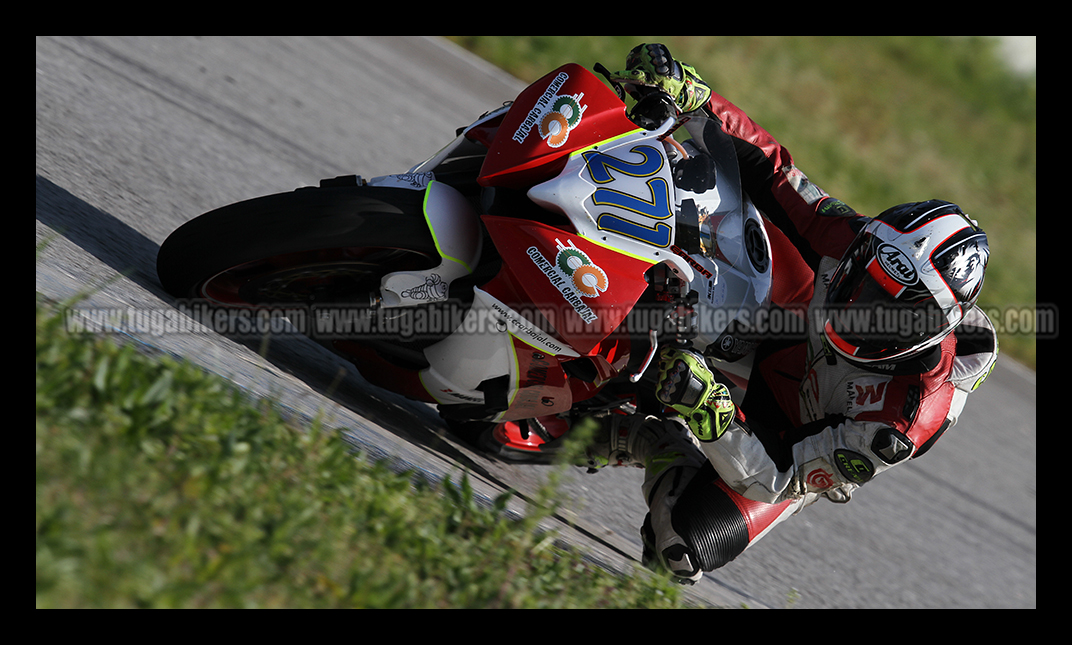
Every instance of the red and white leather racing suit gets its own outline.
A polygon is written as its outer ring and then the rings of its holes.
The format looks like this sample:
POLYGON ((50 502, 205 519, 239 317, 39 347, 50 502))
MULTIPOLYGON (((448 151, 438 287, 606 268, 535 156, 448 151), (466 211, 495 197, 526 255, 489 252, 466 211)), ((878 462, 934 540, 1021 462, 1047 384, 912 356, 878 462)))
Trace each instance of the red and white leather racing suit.
MULTIPOLYGON (((997 346, 992 324, 982 312, 974 308, 954 332, 927 354, 906 362, 864 366, 847 362, 825 345, 819 322, 829 276, 867 219, 817 188, 795 166, 789 152, 733 104, 714 92, 707 106, 734 139, 740 163, 743 188, 767 220, 773 258, 772 305, 788 315, 807 317, 804 335, 763 337, 755 352, 745 398, 739 403, 737 423, 719 439, 705 444, 691 439, 714 468, 700 468, 687 483, 671 484, 659 479, 666 471, 648 472, 644 489, 651 511, 645 533, 667 533, 667 522, 699 552, 703 570, 711 570, 733 559, 779 522, 823 496, 835 502, 848 502, 853 491, 885 470, 923 455, 958 419, 968 394, 980 384, 996 362, 997 346)), ((697 467, 699 454, 679 461, 697 467)))

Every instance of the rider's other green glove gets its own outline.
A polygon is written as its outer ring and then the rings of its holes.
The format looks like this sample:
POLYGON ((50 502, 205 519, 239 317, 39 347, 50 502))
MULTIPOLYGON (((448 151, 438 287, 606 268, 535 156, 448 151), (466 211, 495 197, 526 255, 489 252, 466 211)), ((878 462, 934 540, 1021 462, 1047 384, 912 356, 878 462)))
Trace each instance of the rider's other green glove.
POLYGON ((641 44, 631 50, 627 57, 626 64, 627 69, 613 74, 611 78, 619 83, 658 88, 666 93, 674 100, 680 112, 690 112, 705 106, 712 92, 693 67, 674 60, 666 46, 661 44, 641 44))
POLYGON ((706 365, 702 356, 693 352, 665 347, 660 353, 659 375, 657 385, 656 396, 659 401, 679 413, 699 440, 707 442, 714 441, 721 437, 733 422, 736 408, 725 385, 716 381, 712 372, 706 365))

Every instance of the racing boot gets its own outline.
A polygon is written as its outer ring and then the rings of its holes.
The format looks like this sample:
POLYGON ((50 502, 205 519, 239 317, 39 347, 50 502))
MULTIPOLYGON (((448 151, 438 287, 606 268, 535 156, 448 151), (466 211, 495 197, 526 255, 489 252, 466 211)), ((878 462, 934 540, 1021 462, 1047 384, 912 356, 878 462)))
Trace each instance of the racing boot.
POLYGON ((631 466, 645 469, 647 458, 660 452, 658 447, 666 434, 664 427, 665 422, 656 417, 639 414, 613 414, 604 418, 601 425, 586 450, 586 462, 582 465, 587 465, 592 472, 608 466, 631 466))
POLYGON ((660 566, 665 568, 677 583, 691 585, 700 580, 703 574, 700 560, 693 547, 676 529, 673 522, 674 510, 687 487, 699 471, 702 464, 693 459, 688 465, 672 466, 654 477, 649 473, 646 477, 643 488, 649 508, 641 533, 644 548, 642 562, 647 568, 658 571, 660 566))
POLYGON ((587 464, 591 472, 607 466, 632 466, 646 468, 642 490, 649 512, 641 533, 645 544, 643 564, 655 571, 664 566, 679 583, 691 584, 703 577, 699 562, 688 542, 675 530, 671 519, 674 507, 686 487, 705 462, 706 458, 681 420, 636 414, 627 416, 616 414, 606 418, 599 432, 587 450, 587 464))

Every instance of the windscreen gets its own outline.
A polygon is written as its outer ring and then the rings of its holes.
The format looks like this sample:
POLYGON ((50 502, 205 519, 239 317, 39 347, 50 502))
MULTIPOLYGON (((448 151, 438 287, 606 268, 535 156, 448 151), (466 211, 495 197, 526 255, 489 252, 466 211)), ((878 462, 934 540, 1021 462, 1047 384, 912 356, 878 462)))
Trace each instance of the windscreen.
POLYGON ((696 341, 701 348, 712 343, 727 344, 724 334, 734 320, 739 327, 751 328, 757 317, 769 306, 771 278, 770 248, 761 215, 743 194, 735 146, 716 119, 693 115, 684 126, 689 138, 682 144, 689 157, 676 162, 674 172, 677 213, 677 248, 691 257, 695 276, 689 286, 698 293, 699 333, 696 341))

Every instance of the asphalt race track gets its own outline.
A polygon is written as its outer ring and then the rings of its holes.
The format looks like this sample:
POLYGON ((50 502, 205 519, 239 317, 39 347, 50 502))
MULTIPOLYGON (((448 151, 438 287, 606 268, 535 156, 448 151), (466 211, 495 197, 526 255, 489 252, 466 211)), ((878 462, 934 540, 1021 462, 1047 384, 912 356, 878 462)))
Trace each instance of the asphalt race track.
MULTIPOLYGON (((521 84, 443 40, 393 37, 257 38, 130 37, 36 37, 36 239, 49 241, 36 266, 36 291, 58 300, 91 288, 81 307, 155 312, 173 306, 155 276, 155 258, 159 245, 174 228, 203 212, 228 203, 317 183, 322 178, 358 173, 367 177, 404 171, 439 150, 459 127, 515 96, 521 84)), ((823 608, 1032 608, 1036 606, 1036 374, 1005 358, 973 399, 961 420, 924 459, 892 470, 858 491, 848 506, 820 502, 782 525, 738 559, 691 589, 701 599, 720 606, 823 608)), ((132 340, 195 361, 259 396, 273 396, 300 415, 323 411, 334 425, 348 428, 353 441, 378 455, 425 470, 433 479, 468 469, 481 493, 491 496, 511 486, 529 494, 546 476, 546 467, 504 465, 483 458, 444 439, 434 410, 370 386, 352 367, 303 338, 280 338, 262 359, 257 343, 240 343, 212 333, 158 334, 150 328, 131 333, 132 340)), ((590 476, 576 468, 568 474, 572 527, 561 523, 562 535, 612 566, 636 564, 640 552, 639 527, 645 512, 639 492, 640 470, 615 469, 590 476)))

